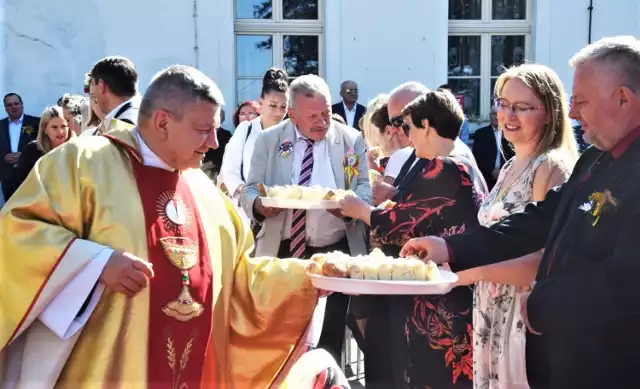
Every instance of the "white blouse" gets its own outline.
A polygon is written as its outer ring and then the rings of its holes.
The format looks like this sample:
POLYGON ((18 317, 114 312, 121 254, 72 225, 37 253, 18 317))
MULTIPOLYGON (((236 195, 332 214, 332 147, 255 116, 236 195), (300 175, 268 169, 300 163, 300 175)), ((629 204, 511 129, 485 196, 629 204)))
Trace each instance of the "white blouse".
POLYGON ((233 196, 238 187, 244 184, 249 175, 251 160, 254 150, 255 143, 259 134, 262 130, 261 122, 261 118, 258 117, 250 121, 246 121, 239 124, 226 147, 221 168, 221 173, 223 182, 231 196, 233 196), (247 139, 248 130, 250 123, 252 127, 251 133, 247 139), (243 174, 245 180, 241 179, 243 174), (241 173, 241 165, 242 167, 242 176, 241 173))

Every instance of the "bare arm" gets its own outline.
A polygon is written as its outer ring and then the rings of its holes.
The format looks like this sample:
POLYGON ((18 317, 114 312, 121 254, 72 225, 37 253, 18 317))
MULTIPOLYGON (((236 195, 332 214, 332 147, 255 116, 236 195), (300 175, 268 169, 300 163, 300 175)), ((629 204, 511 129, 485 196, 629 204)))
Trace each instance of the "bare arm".
POLYGON ((539 251, 514 259, 493 264, 474 268, 457 273, 459 278, 458 285, 469 285, 479 281, 487 281, 499 284, 513 285, 518 286, 530 286, 535 279, 539 264, 541 260, 543 251, 539 251))

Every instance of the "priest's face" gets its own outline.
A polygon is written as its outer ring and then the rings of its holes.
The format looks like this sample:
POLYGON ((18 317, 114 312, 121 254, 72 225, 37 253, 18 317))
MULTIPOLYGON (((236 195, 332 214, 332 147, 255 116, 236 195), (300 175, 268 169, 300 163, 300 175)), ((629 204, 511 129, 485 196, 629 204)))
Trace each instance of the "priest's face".
POLYGON ((319 141, 325 138, 330 126, 331 114, 331 107, 328 100, 323 95, 307 96, 300 94, 294 97, 296 98, 288 112, 291 119, 301 133, 306 137, 315 141, 319 141))
POLYGON ((164 151, 162 159, 175 169, 182 170, 199 167, 207 151, 211 148, 216 149, 218 145, 216 132, 220 125, 220 115, 221 107, 206 101, 199 101, 183 105, 183 114, 181 119, 168 112, 163 120, 158 121, 160 128, 164 126, 165 134, 162 144, 164 151))
POLYGON ((603 64, 592 63, 588 62, 577 67, 574 74, 571 107, 569 116, 579 122, 584 132, 584 139, 599 149, 605 151, 609 151, 631 130, 637 125, 629 121, 635 115, 632 101, 636 100, 628 88, 623 85, 624 79, 611 68, 603 64))

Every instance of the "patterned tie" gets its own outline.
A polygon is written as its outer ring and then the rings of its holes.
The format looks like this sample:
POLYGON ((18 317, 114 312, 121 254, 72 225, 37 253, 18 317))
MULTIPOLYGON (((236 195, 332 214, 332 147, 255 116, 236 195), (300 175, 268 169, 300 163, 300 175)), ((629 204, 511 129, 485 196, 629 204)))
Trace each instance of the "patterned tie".
MULTIPOLYGON (((293 258, 300 258, 303 254, 306 248, 306 210, 296 209, 293 213, 291 235, 290 253, 293 258)), ((309 139, 303 139, 306 143, 306 149, 302 161, 299 182, 298 182, 300 186, 309 186, 311 181, 311 176, 313 168, 313 145, 314 141, 309 139)))

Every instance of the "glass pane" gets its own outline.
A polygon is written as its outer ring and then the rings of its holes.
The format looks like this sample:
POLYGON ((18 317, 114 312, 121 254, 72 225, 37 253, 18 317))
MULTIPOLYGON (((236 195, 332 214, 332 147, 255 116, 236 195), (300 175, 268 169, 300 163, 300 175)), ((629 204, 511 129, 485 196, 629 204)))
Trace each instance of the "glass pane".
POLYGON ((480 36, 449 36, 448 43, 448 76, 476 76, 480 74, 481 42, 480 36))
POLYGON ((492 78, 491 81, 490 98, 491 103, 493 103, 494 99, 496 98, 495 91, 495 86, 497 79, 498 78, 492 78))
POLYGON ((260 97, 262 86, 262 78, 257 79, 238 79, 236 87, 237 105, 244 101, 251 100, 257 101, 260 97))
POLYGON ((283 61, 284 67, 290 77, 296 77, 307 74, 319 74, 319 37, 311 35, 299 36, 287 35, 283 37, 283 61))
POLYGON ((236 19, 272 19, 272 0, 236 0, 236 19))
POLYGON ((497 20, 522 20, 526 19, 526 4, 527 0, 492 0, 492 19, 497 20))
POLYGON ((491 76, 499 76, 506 68, 523 64, 525 59, 525 35, 511 35, 509 36, 492 36, 491 39, 492 54, 491 59, 491 76))
POLYGON ((293 19, 316 20, 318 19, 318 0, 283 0, 283 15, 284 19, 293 19))
POLYGON ((262 77, 266 70, 273 66, 273 55, 272 50, 273 37, 270 35, 259 36, 251 35, 237 35, 236 40, 236 75, 242 77, 262 77))
POLYGON ((466 115, 467 115, 470 121, 477 119, 480 113, 480 109, 479 105, 480 101, 480 79, 448 79, 448 83, 453 92, 460 102, 466 115))
POLYGON ((449 0, 449 20, 481 20, 481 6, 482 0, 449 0))

